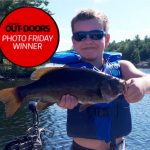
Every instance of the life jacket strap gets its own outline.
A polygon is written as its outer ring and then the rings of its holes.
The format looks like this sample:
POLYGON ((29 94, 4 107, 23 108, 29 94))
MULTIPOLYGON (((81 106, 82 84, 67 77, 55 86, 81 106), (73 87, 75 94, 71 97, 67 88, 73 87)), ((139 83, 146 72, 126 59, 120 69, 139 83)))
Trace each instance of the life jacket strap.
POLYGON ((124 139, 123 137, 121 142, 117 144, 116 142, 117 141, 113 139, 110 144, 110 150, 125 150, 126 149, 125 146, 125 137, 124 139))
POLYGON ((96 108, 95 111, 95 116, 106 116, 110 115, 110 108, 96 108))
POLYGON ((110 144, 110 150, 118 150, 118 145, 116 143, 116 139, 113 139, 110 144))

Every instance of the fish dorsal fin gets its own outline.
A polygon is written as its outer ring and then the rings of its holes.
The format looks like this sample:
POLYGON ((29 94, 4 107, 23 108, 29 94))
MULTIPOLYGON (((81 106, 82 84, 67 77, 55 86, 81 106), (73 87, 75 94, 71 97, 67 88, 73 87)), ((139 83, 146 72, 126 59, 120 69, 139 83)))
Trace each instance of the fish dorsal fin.
POLYGON ((31 75, 30 79, 33 80, 39 80, 43 75, 47 73, 51 70, 58 68, 59 67, 47 67, 43 68, 40 68, 34 71, 31 75))
POLYGON ((65 68, 69 68, 69 66, 65 65, 63 66, 59 67, 61 66, 57 67, 48 67, 40 68, 34 71, 31 75, 30 79, 33 80, 39 80, 42 76, 50 71, 63 67, 65 68))

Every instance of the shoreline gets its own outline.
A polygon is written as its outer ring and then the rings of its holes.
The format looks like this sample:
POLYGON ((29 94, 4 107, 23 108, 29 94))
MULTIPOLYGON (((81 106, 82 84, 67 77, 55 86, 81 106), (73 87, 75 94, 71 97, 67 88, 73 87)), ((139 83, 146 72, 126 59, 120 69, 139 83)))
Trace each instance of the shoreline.
MULTIPOLYGON (((11 74, 7 76, 4 76, 6 75, 5 72, 6 71, 7 73, 9 69, 10 71, 10 65, 6 65, 2 66, 4 65, 0 65, 0 71, 4 66, 4 70, 1 72, 4 74, 0 74, 0 81, 13 81, 17 79, 21 79, 19 78, 23 79, 30 78, 29 72, 28 74, 23 76, 21 72, 21 75, 16 75, 19 77, 15 77, 15 76, 11 74)), ((150 60, 145 60, 147 61, 142 61, 139 63, 134 65, 136 66, 134 67, 146 69, 150 69, 150 60)))
POLYGON ((145 60, 147 61, 142 61, 134 66, 138 67, 136 68, 143 68, 150 69, 150 60, 145 60))

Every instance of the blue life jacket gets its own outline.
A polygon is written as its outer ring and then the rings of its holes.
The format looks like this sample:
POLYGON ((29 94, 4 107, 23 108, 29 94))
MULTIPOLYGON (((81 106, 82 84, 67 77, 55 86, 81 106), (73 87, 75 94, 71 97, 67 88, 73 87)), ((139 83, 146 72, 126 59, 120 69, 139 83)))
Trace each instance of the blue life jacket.
MULTIPOLYGON (((73 109, 67 111, 67 132, 68 136, 75 137, 104 140, 107 142, 113 141, 118 137, 120 137, 128 135, 131 131, 131 117, 129 104, 128 104, 123 95, 122 95, 110 103, 101 103, 92 105, 86 109, 84 111, 80 112, 79 111, 80 104, 73 109)), ((74 51, 72 52, 61 52, 55 53, 55 54, 51 59, 50 61, 54 63, 65 64, 70 66, 71 67, 76 67, 78 68, 83 67, 87 67, 85 68, 96 70, 94 66, 92 64, 82 61, 81 57, 75 52, 74 51)), ((119 62, 117 61, 121 59, 122 54, 120 53, 109 52, 105 52, 103 56, 104 56, 104 60, 106 61, 105 65, 101 68, 101 72, 102 71, 113 76, 120 78, 122 78, 122 76, 119 62)))

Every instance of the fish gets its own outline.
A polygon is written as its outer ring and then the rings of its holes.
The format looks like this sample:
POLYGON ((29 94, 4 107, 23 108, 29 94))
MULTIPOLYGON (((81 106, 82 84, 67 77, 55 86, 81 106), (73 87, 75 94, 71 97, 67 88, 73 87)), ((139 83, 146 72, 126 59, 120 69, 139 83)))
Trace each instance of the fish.
POLYGON ((95 71, 85 68, 80 68, 60 67, 48 67, 42 68, 36 70, 32 73, 30 78, 34 81, 29 84, 21 86, 9 88, 4 89, 0 90, 0 101, 5 104, 6 117, 12 117, 15 113, 21 106, 25 101, 38 100, 38 107, 40 111, 55 103, 58 103, 63 95, 69 94, 77 98, 78 101, 81 105, 81 112, 88 107, 93 104, 100 103, 109 103, 115 99, 119 96, 123 94, 126 88, 126 84, 125 80, 117 78, 99 71, 95 71))

